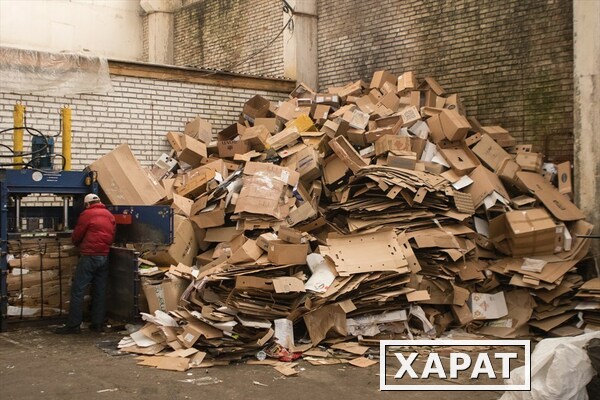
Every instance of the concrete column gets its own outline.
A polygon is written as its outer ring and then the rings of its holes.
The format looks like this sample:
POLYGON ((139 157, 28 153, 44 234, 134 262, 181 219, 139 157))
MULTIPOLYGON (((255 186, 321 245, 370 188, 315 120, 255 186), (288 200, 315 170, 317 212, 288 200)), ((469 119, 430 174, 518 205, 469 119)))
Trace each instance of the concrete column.
POLYGON ((173 56, 174 30, 174 19, 173 12, 181 7, 181 0, 140 0, 140 5, 144 11, 148 14, 148 62, 152 63, 172 65, 174 61, 173 56))
MULTIPOLYGON (((294 9, 292 30, 286 28, 283 34, 284 48, 284 77, 305 83, 315 90, 318 90, 318 69, 317 46, 317 0, 287 0, 288 4, 294 9)), ((284 12, 284 25, 288 23, 290 15, 284 12)))
MULTIPOLYGON (((600 1, 573 0, 574 59, 574 134, 575 198, 578 205, 586 215, 589 221, 595 225, 594 234, 600 234, 600 1)), ((600 263, 600 240, 594 238, 592 250, 598 266, 600 263)))

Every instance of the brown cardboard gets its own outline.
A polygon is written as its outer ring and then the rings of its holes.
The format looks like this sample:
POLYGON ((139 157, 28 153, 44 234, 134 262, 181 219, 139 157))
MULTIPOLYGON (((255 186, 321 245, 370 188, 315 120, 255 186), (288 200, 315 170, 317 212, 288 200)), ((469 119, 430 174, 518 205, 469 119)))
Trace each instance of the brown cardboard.
POLYGON ((555 217, 562 221, 574 221, 586 218, 584 214, 569 200, 564 196, 553 186, 549 183, 540 175, 535 173, 522 171, 517 173, 517 178, 519 182, 538 198, 555 217))
POLYGON ((182 149, 180 153, 178 153, 178 159, 184 162, 193 167, 197 167, 200 166, 202 159, 207 157, 207 150, 205 144, 187 135, 183 135, 180 140, 181 142, 182 149))
POLYGON ((360 155, 351 145, 346 138, 342 136, 339 136, 329 142, 329 144, 338 157, 355 173, 359 171, 363 167, 369 164, 368 160, 363 159, 360 155))
POLYGON ((318 153, 313 147, 307 146, 306 147, 286 159, 282 165, 298 172, 302 181, 307 183, 313 181, 321 176, 321 172, 318 153))
POLYGON ((410 71, 404 73, 398 77, 397 82, 397 92, 400 93, 406 90, 411 90, 416 89, 417 85, 417 81, 414 72, 410 71))
POLYGON ((158 251, 152 251, 146 254, 145 258, 156 263, 158 265, 168 265, 181 263, 185 265, 191 266, 198 252, 198 248, 192 224, 187 218, 179 215, 174 215, 174 237, 173 242, 166 250, 158 251))
POLYGON ((408 262, 399 245, 395 234, 391 231, 380 231, 380 232, 355 235, 337 236, 330 236, 327 240, 327 246, 320 246, 321 254, 332 259, 336 266, 338 273, 342 276, 346 276, 357 273, 381 271, 389 271, 408 272, 408 262), (373 254, 377 254, 377 258, 373 258, 373 254))
POLYGON ((207 324, 198 320, 189 322, 184 328, 181 338, 183 343, 186 348, 191 348, 201 336, 205 337, 207 339, 219 338, 223 336, 222 331, 207 324))
POLYGON ((186 175, 184 184, 176 189, 176 193, 183 197, 194 198, 205 192, 207 187, 208 182, 215 178, 215 171, 207 167, 200 167, 190 171, 186 175))
POLYGON ((571 162, 567 161, 557 165, 557 171, 558 191, 562 194, 571 197, 573 193, 572 177, 571 168, 571 162))
POLYGON ((299 244, 306 243, 307 239, 306 235, 302 232, 292 228, 281 226, 277 234, 277 237, 282 240, 289 243, 299 244))
POLYGON ((508 212, 496 218, 490 222, 490 236, 491 240, 500 241, 506 236, 509 251, 514 256, 528 256, 553 254, 555 251, 557 238, 560 233, 557 229, 556 225, 548 213, 541 207, 532 209, 508 212))
POLYGON ((170 278, 163 280, 161 284, 156 285, 144 284, 142 286, 145 296, 147 300, 150 313, 153 314, 156 310, 160 310, 166 312, 177 309, 181 296, 189 285, 190 281, 186 279, 180 278, 172 275, 170 278))
POLYGON ((303 281, 295 277, 279 277, 272 280, 274 289, 276 293, 305 292, 304 283, 303 281))
POLYGON ((97 172, 98 183, 112 205, 152 205, 165 197, 166 193, 161 184, 153 179, 141 166, 131 151, 127 144, 121 144, 113 150, 92 163, 89 169, 97 172))
POLYGON ((379 71, 374 72, 369 88, 381 88, 385 82, 390 82, 388 83, 396 84, 397 82, 397 77, 387 71, 383 70, 379 71))
POLYGON ((167 140, 171 146, 176 152, 180 152, 182 150, 181 139, 182 135, 180 133, 174 132, 168 132, 166 136, 167 140))
POLYGON ((245 119, 252 123, 254 123, 255 118, 262 118, 267 117, 268 111, 269 113, 270 104, 269 100, 266 99, 259 95, 256 95, 251 98, 244 104, 243 111, 243 115, 245 119))
POLYGON ((278 150, 284 147, 295 143, 300 137, 300 135, 297 127, 291 126, 272 136, 266 139, 267 145, 275 150, 278 150))
POLYGON ((207 144, 212 141, 212 124, 198 116, 193 120, 186 124, 184 134, 198 140, 203 143, 207 144))
POLYGON ((471 293, 469 306, 472 311, 473 319, 480 320, 497 319, 506 316, 508 313, 506 301, 504 296, 504 292, 499 292, 495 294, 481 293, 475 293, 471 293))
POLYGON ((484 166, 480 165, 473 170, 468 176, 475 182, 467 187, 462 191, 471 195, 472 196, 474 205, 476 209, 483 204, 485 198, 495 192, 508 201, 510 198, 498 176, 485 168, 484 166))
POLYGON ((247 128, 241 136, 241 140, 248 143, 252 149, 260 151, 264 150, 268 139, 271 135, 268 128, 263 125, 256 125, 253 127, 247 128))
POLYGON ((456 141, 463 140, 466 136, 471 126, 466 118, 458 113, 457 111, 445 109, 440 113, 440 120, 443 131, 446 138, 451 141, 456 141))
POLYGON ((309 248, 308 243, 300 244, 292 244, 279 240, 269 242, 268 259, 276 265, 287 265, 289 264, 306 265, 306 258, 309 248))
POLYGON ((381 137, 375 141, 375 153, 377 156, 385 154, 389 152, 395 153, 402 152, 411 151, 411 141, 409 137, 403 137, 388 135, 386 135, 381 137))
POLYGON ((273 134, 279 131, 280 129, 276 118, 256 118, 254 123, 254 127, 261 126, 261 125, 267 128, 268 131, 272 134, 273 134))
POLYGON ((196 224, 200 228, 207 228, 216 227, 224 225, 225 221, 225 201, 221 201, 208 207, 204 210, 190 217, 190 220, 196 224))
POLYGON ((542 171, 543 157, 541 153, 535 153, 530 152, 526 153, 517 153, 515 159, 516 163, 520 165, 521 169, 524 171, 529 171, 539 173, 543 172, 542 171))
POLYGON ((473 153, 475 153, 483 163, 495 172, 498 171, 506 159, 512 159, 511 155, 507 152, 499 145, 487 134, 483 134, 480 140, 472 149, 473 153))
POLYGON ((248 142, 241 140, 221 140, 217 142, 217 146, 219 157, 224 158, 233 158, 237 154, 244 154, 251 150, 251 146, 248 142))
POLYGON ((466 175, 476 168, 480 164, 477 158, 464 142, 458 142, 448 143, 440 142, 437 147, 438 151, 444 158, 458 175, 466 175))
POLYGON ((261 249, 268 252, 270 242, 277 240, 278 240, 278 238, 276 234, 272 232, 269 232, 262 234, 257 238, 256 243, 261 249))

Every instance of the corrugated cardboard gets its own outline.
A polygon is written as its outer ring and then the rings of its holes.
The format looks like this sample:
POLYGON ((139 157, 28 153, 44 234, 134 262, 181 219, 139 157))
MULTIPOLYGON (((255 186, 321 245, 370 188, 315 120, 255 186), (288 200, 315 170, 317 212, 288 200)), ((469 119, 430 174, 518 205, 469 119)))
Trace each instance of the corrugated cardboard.
POLYGON ((491 138, 492 137, 487 134, 482 135, 480 141, 471 149, 483 163, 495 172, 498 171, 506 159, 512 159, 511 155, 507 152, 491 138))
POLYGON ((281 240, 269 241, 268 260, 277 265, 287 265, 289 264, 306 265, 306 258, 309 248, 308 243, 296 244, 287 243, 281 240))
POLYGON ((408 272, 408 263, 395 234, 391 231, 381 231, 374 233, 369 233, 357 235, 337 236, 330 236, 327 240, 327 246, 320 246, 321 254, 332 259, 336 266, 338 273, 342 276, 346 276, 357 273, 381 271, 389 271, 408 272), (375 253, 378 257, 374 257, 375 253))
POLYGON ((165 197, 166 193, 161 184, 153 179, 141 166, 131 151, 127 143, 118 146, 113 150, 94 162, 90 166, 90 170, 98 172, 98 183, 112 205, 152 205, 165 197))
POLYGON ((252 123, 254 123, 255 118, 263 118, 267 116, 270 108, 270 102, 266 99, 259 95, 255 95, 244 104, 243 111, 243 115, 245 119, 252 123))
POLYGON ((498 176, 485 168, 484 166, 480 165, 471 172, 469 176, 473 181, 475 183, 465 187, 464 192, 472 196, 475 208, 477 208, 483 204, 486 197, 495 192, 508 201, 510 198, 498 176))
POLYGON ((398 152, 402 152, 411 151, 411 139, 408 137, 403 137, 388 135, 386 135, 381 137, 375 141, 375 153, 377 156, 391 152, 397 154, 398 152))
POLYGON ((522 171, 517 173, 517 178, 521 185, 528 189, 532 193, 534 194, 555 217, 562 221, 573 221, 585 218, 584 214, 569 200, 564 196, 553 186, 549 183, 540 175, 535 173, 522 171))
POLYGON ((187 135, 183 135, 180 140, 182 149, 178 155, 178 159, 184 162, 193 167, 197 167, 200 166, 202 159, 207 157, 207 149, 205 144, 187 135))
POLYGON ((191 321, 186 325, 182 334, 181 335, 181 339, 183 343, 186 348, 191 348, 201 336, 205 337, 206 339, 210 339, 219 338, 223 336, 223 332, 222 331, 207 324, 201 321, 197 320, 195 321, 191 321))
POLYGON ((383 70, 374 72, 370 85, 370 88, 381 88, 386 81, 393 84, 397 84, 397 77, 385 70, 383 70))
POLYGON ((173 243, 165 250, 156 252, 152 251, 146 254, 144 257, 158 265, 168 265, 181 263, 188 266, 192 266, 194 259, 198 252, 198 245, 196 241, 194 230, 190 220, 180 215, 174 215, 174 236, 173 243))
POLYGON ((410 71, 404 73, 398 77, 397 82, 397 92, 400 93, 406 90, 411 90, 417 88, 417 81, 414 72, 410 71))
POLYGON ((182 134, 175 132, 168 132, 166 136, 167 140, 171 146, 176 152, 180 152, 182 150, 181 139, 182 134))
POLYGON ((212 124, 199 116, 190 122, 186 124, 184 134, 196 139, 206 144, 210 143, 212 140, 212 124))
POLYGON ((557 171, 558 189, 561 194, 571 197, 573 192, 572 178, 571 167, 571 162, 567 161, 557 165, 557 171))
POLYGON ((249 144, 250 144, 251 148, 255 150, 260 151, 264 150, 267 143, 268 138, 271 137, 271 134, 266 126, 262 125, 256 125, 253 127, 247 128, 241 136, 241 139, 249 144))
POLYGON ((508 313, 504 292, 499 292, 495 294, 481 293, 472 292, 469 301, 474 321, 475 320, 480 320, 497 319, 506 316, 508 313))
POLYGON ((460 142, 448 143, 440 142, 437 147, 438 151, 449 164, 452 169, 460 176, 468 174, 480 164, 477 158, 464 142, 460 142))
POLYGON ((445 109, 440 113, 440 120, 442 128, 444 134, 448 140, 453 141, 463 140, 466 136, 471 126, 466 118, 458 113, 457 111, 445 109))
POLYGON ((155 285, 145 284, 142 285, 145 297, 148 303, 149 311, 152 315, 156 310, 160 310, 166 312, 177 309, 181 296, 189 285, 190 282, 186 279, 180 278, 172 275, 169 279, 164 280, 159 284, 155 285))
POLYGON ((188 172, 185 178, 183 185, 176 189, 176 193, 182 196, 187 197, 192 199, 200 195, 206 191, 207 184, 215 177, 215 171, 212 169, 205 166, 204 167, 200 167, 188 172))
POLYGON ((535 153, 529 152, 527 153, 517 153, 515 159, 516 163, 520 165, 521 169, 525 171, 530 171, 538 173, 542 172, 543 157, 541 153, 535 153))
POLYGON ((505 214, 509 246, 514 256, 525 255, 535 255, 552 254, 555 250, 557 238, 557 226, 547 212, 541 208, 535 208, 530 210, 514 211, 505 214))
POLYGON ((363 159, 360 155, 352 146, 345 137, 339 136, 329 142, 329 144, 338 157, 355 173, 363 167, 369 164, 368 160, 363 159))

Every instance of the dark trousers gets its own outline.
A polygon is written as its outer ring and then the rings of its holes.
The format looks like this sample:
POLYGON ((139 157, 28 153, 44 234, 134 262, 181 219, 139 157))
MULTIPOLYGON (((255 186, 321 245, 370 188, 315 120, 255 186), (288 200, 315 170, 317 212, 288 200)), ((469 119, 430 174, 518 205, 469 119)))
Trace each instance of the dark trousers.
POLYGON ((83 255, 79 258, 71 290, 71 298, 68 318, 67 323, 67 327, 79 327, 83 318, 83 303, 85 291, 88 285, 92 283, 92 303, 91 324, 100 325, 104 322, 106 311, 106 289, 108 277, 108 256, 93 256, 83 255))

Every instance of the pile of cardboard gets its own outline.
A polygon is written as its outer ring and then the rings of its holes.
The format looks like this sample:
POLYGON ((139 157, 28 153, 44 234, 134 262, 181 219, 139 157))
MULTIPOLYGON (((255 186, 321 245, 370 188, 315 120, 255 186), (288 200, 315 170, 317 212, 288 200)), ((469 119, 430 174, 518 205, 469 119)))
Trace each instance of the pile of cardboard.
MULTIPOLYGON (((166 136, 174 151, 161 157, 149 171, 140 167, 126 144, 91 165, 108 200, 114 204, 172 204, 175 214, 175 242, 167 248, 141 248, 146 259, 168 270, 164 281, 154 279, 144 290, 152 308, 170 312, 159 316, 145 315, 149 323, 137 337, 122 346, 130 351, 153 354, 169 349, 189 357, 191 348, 201 348, 214 359, 237 359, 261 350, 274 357, 304 351, 323 343, 336 344, 358 337, 362 343, 376 343, 378 339, 419 335, 437 336, 454 326, 504 339, 545 333, 574 335, 584 326, 575 320, 580 303, 573 295, 585 282, 577 267, 588 251, 591 226, 571 200, 570 163, 546 164, 530 145, 520 144, 501 126, 482 126, 475 118, 468 118, 457 94, 449 94, 430 76, 419 82, 411 71, 398 76, 378 70, 370 83, 359 81, 318 94, 301 83, 284 103, 274 104, 258 95, 247 101, 237 122, 214 136, 211 124, 199 117, 187 124, 183 133, 169 132, 166 136)), ((586 327, 600 329, 597 318, 584 320, 586 327)), ((585 309, 599 310, 598 302, 585 309)))
POLYGON ((70 295, 71 278, 77 263, 78 255, 77 249, 70 243, 70 239, 51 239, 22 239, 18 241, 9 241, 9 273, 7 277, 8 303, 8 313, 10 317, 24 318, 46 316, 55 316, 68 311, 70 295))

